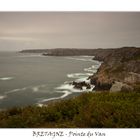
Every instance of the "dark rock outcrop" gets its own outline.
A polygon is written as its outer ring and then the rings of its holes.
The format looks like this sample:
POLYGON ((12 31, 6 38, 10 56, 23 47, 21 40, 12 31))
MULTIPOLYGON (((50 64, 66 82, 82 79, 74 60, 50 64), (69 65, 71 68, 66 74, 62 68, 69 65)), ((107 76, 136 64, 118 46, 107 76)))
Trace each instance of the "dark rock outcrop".
POLYGON ((85 82, 86 81, 78 82, 73 81, 71 84, 74 85, 74 88, 82 90, 84 86, 85 87, 87 88, 85 89, 91 89, 91 88, 90 84, 85 82))

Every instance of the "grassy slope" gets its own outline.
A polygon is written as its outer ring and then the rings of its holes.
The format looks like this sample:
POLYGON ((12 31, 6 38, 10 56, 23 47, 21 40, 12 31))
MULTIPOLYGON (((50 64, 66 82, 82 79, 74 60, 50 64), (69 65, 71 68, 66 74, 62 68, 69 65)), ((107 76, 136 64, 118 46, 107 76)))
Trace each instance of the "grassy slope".
POLYGON ((48 127, 67 128, 65 127, 72 128, 94 128, 126 128, 124 127, 136 128, 140 127, 140 93, 110 93, 104 92, 102 93, 86 93, 72 99, 60 101, 60 102, 53 103, 48 105, 48 107, 41 107, 31 106, 23 108, 15 108, 2 112, 0 112, 0 127, 14 127, 14 128, 18 127, 22 128, 23 127, 29 128, 30 127, 45 127, 50 128, 48 127))

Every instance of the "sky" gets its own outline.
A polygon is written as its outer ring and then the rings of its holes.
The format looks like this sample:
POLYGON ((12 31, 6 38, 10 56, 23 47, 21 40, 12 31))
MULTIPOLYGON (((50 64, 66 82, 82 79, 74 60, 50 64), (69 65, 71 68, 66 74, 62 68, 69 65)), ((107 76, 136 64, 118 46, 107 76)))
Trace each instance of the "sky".
POLYGON ((13 50, 19 51, 25 49, 39 49, 62 48, 92 48, 90 49, 99 48, 115 48, 125 46, 135 46, 140 47, 140 12, 0 12, 0 51, 15 51, 13 50))

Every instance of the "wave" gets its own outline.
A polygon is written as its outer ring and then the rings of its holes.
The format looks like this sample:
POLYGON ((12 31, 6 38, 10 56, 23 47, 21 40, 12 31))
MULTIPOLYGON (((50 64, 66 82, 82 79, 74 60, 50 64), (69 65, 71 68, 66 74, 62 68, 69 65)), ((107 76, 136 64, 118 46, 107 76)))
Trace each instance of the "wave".
POLYGON ((74 80, 77 82, 81 82, 85 81, 85 82, 90 84, 90 79, 87 78, 89 77, 83 77, 85 78, 81 78, 74 80))
POLYGON ((100 67, 100 63, 98 64, 92 65, 91 67, 83 69, 85 70, 83 71, 90 72, 93 74, 96 73, 98 68, 100 67))
MULTIPOLYGON (((86 83, 90 83, 90 79, 89 81, 88 77, 93 75, 93 70, 91 71, 92 73, 77 73, 67 74, 67 77, 70 78, 74 78, 76 82, 80 82, 85 81, 86 83)), ((69 81, 69 83, 70 83, 70 82, 69 81)))
POLYGON ((46 101, 56 100, 61 98, 61 96, 59 97, 55 97, 47 99, 42 99, 44 100, 39 101, 39 103, 48 102, 46 101))
POLYGON ((8 96, 4 95, 2 96, 1 94, 0 99, 0 100, 4 99, 8 96))
POLYGON ((6 91, 5 94, 14 93, 14 92, 23 91, 29 89, 30 89, 34 92, 37 92, 41 90, 41 88, 46 87, 46 85, 44 84, 36 86, 29 86, 21 88, 14 89, 9 91, 6 91))
POLYGON ((23 87, 25 88, 15 89, 8 91, 6 91, 5 94, 13 93, 16 92, 25 90, 30 87, 23 87))
POLYGON ((62 85, 54 89, 57 89, 57 92, 60 92, 67 91, 71 93, 78 92, 83 92, 88 91, 86 92, 91 91, 92 91, 92 86, 94 89, 94 87, 92 84, 91 87, 92 85, 91 89, 87 89, 83 87, 82 91, 81 89, 77 89, 73 87, 75 86, 71 84, 62 84, 62 85))
POLYGON ((14 77, 1 77, 0 79, 1 81, 5 81, 14 79, 14 77))
POLYGON ((97 70, 90 67, 91 68, 85 68, 84 71, 95 73, 97 72, 97 70))
POLYGON ((48 99, 44 99, 40 101, 39 100, 39 104, 45 102, 52 101, 50 100, 55 100, 62 99, 71 94, 73 92, 68 91, 64 90, 66 91, 55 91, 59 93, 64 93, 62 96, 49 98, 48 99))
POLYGON ((71 94, 76 93, 88 92, 92 91, 92 90, 94 87, 94 85, 91 85, 91 89, 86 89, 86 87, 82 87, 84 88, 82 90, 78 89, 75 89, 73 85, 69 84, 64 84, 59 87, 55 88, 56 90, 56 92, 60 93, 64 93, 62 96, 49 98, 48 99, 44 99, 40 101, 39 102, 39 103, 48 102, 48 101, 62 99, 66 97, 71 94))
POLYGON ((34 87, 32 88, 33 92, 38 92, 39 91, 39 87, 34 87))
MULTIPOLYGON (((33 92, 38 92, 39 91, 43 92, 42 88, 46 87, 46 85, 44 84, 43 85, 33 86, 32 88, 33 92)), ((45 90, 45 92, 46 92, 46 91, 45 90)))
MULTIPOLYGON (((81 82, 85 81, 86 83, 90 84, 90 79, 87 78, 92 75, 94 74, 92 73, 95 73, 99 67, 100 66, 100 62, 99 62, 95 60, 88 59, 78 58, 66 57, 67 59, 71 59, 83 61, 90 61, 94 63, 95 64, 88 68, 83 69, 85 70, 83 71, 88 71, 88 73, 75 73, 67 74, 68 79, 69 78, 71 78, 75 79, 76 82, 81 82)), ((44 99, 39 102, 46 102, 48 101, 61 99, 66 97, 71 94, 75 93, 90 92, 92 91, 95 86, 94 85, 90 85, 91 87, 92 88, 88 89, 85 87, 83 87, 81 91, 81 89, 77 89, 73 87, 75 86, 69 83, 72 81, 65 81, 64 84, 60 85, 60 86, 55 88, 56 91, 55 92, 61 93, 65 93, 62 96, 50 98, 48 99, 44 99)), ((90 56, 81 56, 84 57, 88 58, 90 56)))
POLYGON ((80 78, 83 77, 81 78, 85 77, 90 76, 93 74, 91 73, 70 73, 72 74, 67 74, 67 77, 70 78, 80 78))

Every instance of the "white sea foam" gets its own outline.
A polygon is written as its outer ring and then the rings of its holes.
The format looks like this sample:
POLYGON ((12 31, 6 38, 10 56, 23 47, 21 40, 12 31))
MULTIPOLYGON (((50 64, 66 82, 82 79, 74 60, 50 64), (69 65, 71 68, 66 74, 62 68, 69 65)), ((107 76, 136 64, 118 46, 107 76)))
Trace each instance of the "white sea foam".
POLYGON ((83 77, 85 78, 80 78, 75 80, 76 82, 80 82, 85 81, 86 83, 90 83, 90 79, 87 78, 89 77, 83 77))
POLYGON ((68 90, 72 90, 74 86, 73 85, 68 83, 69 84, 63 84, 60 86, 55 88, 58 90, 66 90, 64 89, 68 90))
POLYGON ((65 91, 55 91, 57 92, 64 93, 62 96, 50 98, 48 99, 44 99, 38 102, 40 103, 38 104, 49 101, 54 100, 62 99, 71 94, 72 92, 64 90, 65 91))
POLYGON ((97 69, 94 69, 90 67, 91 68, 85 68, 84 71, 91 72, 93 73, 91 74, 96 73, 97 69))
POLYGON ((45 86, 47 85, 42 84, 44 85, 33 86, 32 88, 33 92, 43 91, 42 90, 41 88, 47 87, 45 86))
POLYGON ((39 87, 34 87, 32 88, 33 92, 38 92, 39 91, 39 87))
POLYGON ((2 96, 1 94, 0 99, 0 100, 4 99, 8 96, 4 95, 2 96))
POLYGON ((92 65, 91 67, 83 69, 85 70, 83 71, 91 72, 92 74, 96 73, 98 68, 99 68, 100 65, 99 64, 97 65, 92 65))
POLYGON ((65 94, 61 96, 61 99, 66 97, 67 96, 71 94, 71 92, 69 91, 61 91, 65 93, 65 94))
POLYGON ((92 75, 92 73, 70 73, 72 74, 67 74, 67 77, 70 78, 81 78, 82 76, 82 78, 86 76, 87 77, 92 75))
POLYGON ((15 89, 5 92, 5 94, 13 93, 16 92, 25 90, 29 87, 23 87, 25 88, 15 89))
POLYGON ((1 77, 0 80, 2 81, 11 80, 15 78, 13 77, 1 77))
POLYGON ((86 87, 82 87, 84 88, 82 90, 78 89, 75 89, 73 85, 69 84, 65 84, 61 85, 62 86, 55 88, 58 90, 56 92, 60 93, 64 93, 62 96, 56 97, 51 98, 47 99, 40 100, 39 103, 47 102, 48 101, 62 99, 73 93, 75 93, 88 92, 92 91, 92 90, 94 87, 94 85, 91 85, 91 89, 86 89, 86 87))
POLYGON ((71 94, 72 93, 80 92, 93 91, 91 90, 95 87, 92 85, 91 84, 91 89, 82 88, 84 89, 80 90, 82 89, 78 89, 74 88, 74 85, 70 84, 65 84, 61 85, 62 86, 55 88, 58 90, 55 92, 61 92, 62 94, 62 92, 71 94))
MULTIPOLYGON (((83 71, 88 71, 88 73, 75 73, 67 74, 68 79, 69 78, 71 78, 75 79, 76 82, 80 82, 84 81, 89 84, 90 84, 90 79, 87 78, 92 75, 94 74, 92 73, 95 73, 99 67, 100 65, 101 64, 97 61, 90 59, 94 57, 91 56, 81 56, 86 58, 87 59, 82 58, 78 58, 68 57, 65 58, 69 59, 83 61, 90 61, 94 63, 95 64, 88 68, 83 69, 85 70, 83 71)), ((58 87, 55 88, 56 91, 54 92, 61 93, 65 93, 62 96, 56 97, 51 98, 47 99, 40 100, 40 103, 49 101, 54 100, 61 99, 66 97, 70 95, 71 94, 75 93, 88 92, 92 91, 95 86, 93 85, 89 85, 92 87, 89 89, 85 88, 87 87, 82 87, 82 91, 81 89, 78 89, 74 88, 74 85, 70 84, 70 81, 66 81, 66 82, 58 87)))
MULTIPOLYGON (((9 91, 7 91, 3 94, 8 94, 17 92, 22 91, 29 89, 30 89, 34 92, 36 92, 40 91, 40 88, 42 88, 46 86, 47 85, 42 84, 44 85, 33 86, 29 86, 21 88, 13 89, 9 91)), ((42 90, 41 91, 42 93, 42 90)), ((46 91, 45 90, 45 92, 46 92, 46 91)))

